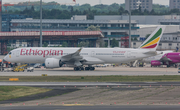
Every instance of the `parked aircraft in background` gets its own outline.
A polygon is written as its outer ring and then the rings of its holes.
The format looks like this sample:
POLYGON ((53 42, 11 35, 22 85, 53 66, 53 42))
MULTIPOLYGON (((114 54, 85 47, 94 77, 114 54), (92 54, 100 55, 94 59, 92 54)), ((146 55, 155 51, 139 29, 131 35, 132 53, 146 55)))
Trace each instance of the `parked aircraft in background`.
POLYGON ((165 54, 173 52, 172 50, 169 50, 165 51, 157 51, 157 55, 155 56, 150 57, 146 58, 143 59, 142 62, 147 63, 151 63, 151 61, 156 60, 160 60, 165 54))
POLYGON ((180 52, 170 52, 172 53, 167 53, 163 55, 160 59, 156 60, 152 60, 151 62, 151 66, 158 66, 163 65, 167 65, 167 67, 173 66, 173 64, 176 68, 177 67, 177 63, 180 63, 180 52))
POLYGON ((141 59, 156 55, 156 49, 162 36, 165 29, 165 26, 159 26, 145 41, 138 49, 126 48, 47 48, 37 47, 21 48, 15 49, 10 52, 5 56, 4 60, 9 62, 16 63, 45 63, 46 68, 57 68, 61 67, 65 64, 75 68, 74 69, 75 71, 82 70, 95 70, 95 68, 91 66, 95 64, 114 63, 124 63, 141 59), (84 65, 88 65, 88 66, 84 68, 84 65))

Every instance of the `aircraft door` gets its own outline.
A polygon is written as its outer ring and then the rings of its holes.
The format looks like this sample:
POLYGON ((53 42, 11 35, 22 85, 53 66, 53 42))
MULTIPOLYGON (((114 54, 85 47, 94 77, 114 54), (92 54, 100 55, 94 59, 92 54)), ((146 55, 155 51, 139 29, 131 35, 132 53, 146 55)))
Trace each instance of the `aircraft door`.
POLYGON ((129 50, 127 53, 127 58, 131 58, 131 52, 129 50))
POLYGON ((20 53, 20 50, 17 50, 16 53, 16 57, 19 57, 20 53))
POLYGON ((95 52, 93 50, 91 53, 92 58, 93 57, 95 56, 95 52))

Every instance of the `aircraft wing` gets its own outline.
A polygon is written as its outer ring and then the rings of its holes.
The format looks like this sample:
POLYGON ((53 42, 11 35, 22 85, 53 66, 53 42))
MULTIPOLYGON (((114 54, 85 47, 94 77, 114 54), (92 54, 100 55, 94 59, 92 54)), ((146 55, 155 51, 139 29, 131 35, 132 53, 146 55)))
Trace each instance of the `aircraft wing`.
POLYGON ((69 54, 64 56, 62 56, 63 61, 72 61, 79 60, 83 58, 84 57, 80 56, 80 51, 81 53, 82 48, 79 49, 74 53, 69 54))
POLYGON ((167 62, 168 60, 168 62, 173 60, 170 59, 166 57, 168 56, 165 56, 161 58, 160 61, 163 62, 167 62))
POLYGON ((63 56, 62 58, 62 62, 69 63, 73 64, 77 66, 81 66, 83 64, 91 65, 99 63, 100 65, 100 63, 104 63, 104 61, 100 60, 100 59, 92 57, 86 57, 80 56, 80 51, 81 53, 82 48, 78 49, 76 52, 63 56))

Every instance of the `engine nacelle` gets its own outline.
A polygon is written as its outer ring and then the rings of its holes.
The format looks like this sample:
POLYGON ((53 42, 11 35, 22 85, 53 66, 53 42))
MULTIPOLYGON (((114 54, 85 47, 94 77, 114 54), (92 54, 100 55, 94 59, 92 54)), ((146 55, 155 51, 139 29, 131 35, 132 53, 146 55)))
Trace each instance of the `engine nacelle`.
POLYGON ((151 61, 151 66, 158 66, 163 65, 163 63, 159 61, 155 60, 151 61))
POLYGON ((45 61, 45 66, 48 68, 58 68, 64 66, 62 65, 66 63, 61 62, 61 60, 54 58, 47 58, 45 61))

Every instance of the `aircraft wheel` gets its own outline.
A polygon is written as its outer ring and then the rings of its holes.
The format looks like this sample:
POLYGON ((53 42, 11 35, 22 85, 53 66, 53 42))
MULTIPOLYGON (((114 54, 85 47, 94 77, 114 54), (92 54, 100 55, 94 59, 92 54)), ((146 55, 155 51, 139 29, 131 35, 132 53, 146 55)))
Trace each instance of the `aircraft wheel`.
POLYGON ((90 67, 90 70, 93 71, 96 69, 94 67, 90 67))
POLYGON ((175 63, 175 68, 177 68, 177 65, 175 63))
POLYGON ((80 72, 82 68, 81 67, 77 67, 80 72))
POLYGON ((77 71, 77 67, 74 67, 74 71, 77 71))
POLYGON ((84 67, 81 67, 81 70, 84 71, 84 67))
POLYGON ((85 71, 89 71, 89 67, 85 67, 85 71))
POLYGON ((81 71, 81 67, 74 67, 74 71, 81 71))
POLYGON ((95 69, 95 67, 93 67, 93 72, 95 69))

